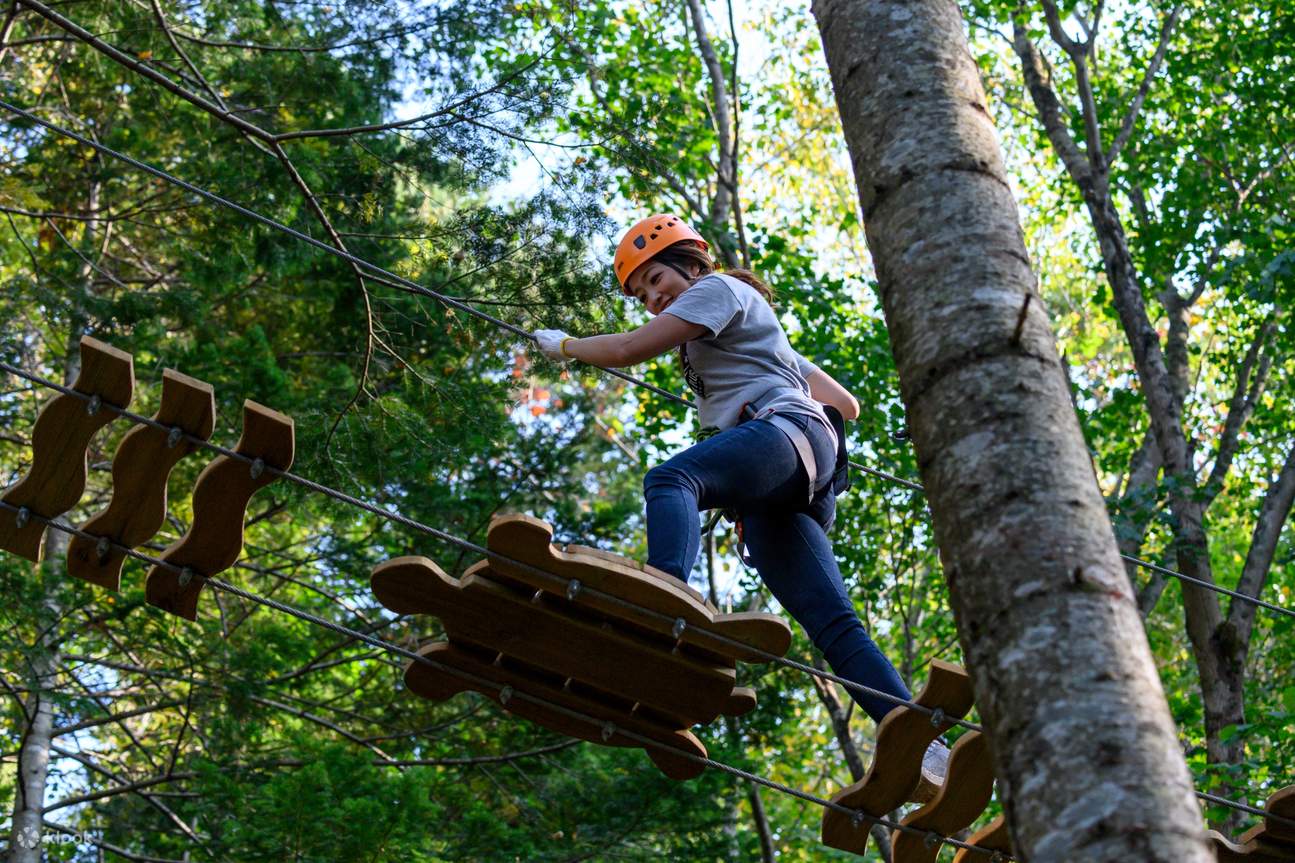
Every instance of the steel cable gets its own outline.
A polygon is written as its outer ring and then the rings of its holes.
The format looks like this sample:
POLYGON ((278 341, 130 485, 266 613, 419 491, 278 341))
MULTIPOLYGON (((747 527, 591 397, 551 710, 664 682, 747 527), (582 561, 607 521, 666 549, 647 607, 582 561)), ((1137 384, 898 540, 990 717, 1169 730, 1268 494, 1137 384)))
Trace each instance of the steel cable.
MULTIPOLYGON (((72 139, 213 202, 384 277, 383 281, 392 287, 433 298, 448 306, 459 309, 521 337, 534 341, 531 333, 499 318, 474 308, 463 301, 440 293, 391 272, 366 260, 316 239, 216 194, 181 179, 167 172, 71 131, 0 99, 0 107, 56 133, 72 139)), ((1203 588, 1263 607, 1278 613, 1295 617, 1295 611, 1220 586, 1132 556, 1121 554, 1121 559, 1140 567, 1192 583, 1203 588)), ((642 387, 675 402, 696 410, 695 403, 648 382, 613 368, 587 364, 636 386, 642 387)), ((921 485, 893 474, 851 461, 851 467, 914 491, 925 492, 921 485)))
MULTIPOLYGON (((512 699, 528 702, 597 728, 604 740, 617 735, 764 786, 838 812, 858 823, 865 822, 881 824, 891 829, 911 833, 957 847, 989 854, 985 850, 953 838, 869 814, 707 757, 677 749, 668 744, 620 727, 607 720, 602 720, 461 669, 442 663, 395 643, 323 618, 280 601, 251 592, 214 577, 207 577, 186 568, 110 540, 109 545, 134 559, 200 580, 209 587, 263 606, 341 635, 361 641, 372 646, 500 693, 498 700, 503 704, 512 699)), ((30 512, 25 517, 66 534, 94 541, 101 539, 68 524, 30 512)), ((21 517, 22 508, 0 500, 0 508, 21 517)), ((1014 858, 1003 855, 994 859, 1005 860, 1014 858)))
MULTIPOLYGON (((958 847, 989 855, 986 850, 934 832, 920 829, 868 814, 715 760, 676 749, 670 745, 619 727, 605 720, 601 720, 471 673, 436 661, 400 645, 331 621, 282 602, 243 589, 217 578, 191 572, 187 568, 135 550, 110 540, 109 545, 136 560, 196 578, 215 589, 288 615, 490 689, 499 689, 502 704, 513 697, 546 708, 568 717, 598 727, 606 737, 616 734, 704 765, 836 811, 858 822, 867 821, 958 847)), ((1267 810, 1194 789, 1194 796, 1211 803, 1265 818, 1274 823, 1295 827, 1295 821, 1267 810)), ((102 539, 70 525, 28 511, 26 517, 61 532, 93 541, 102 539)), ((22 508, 0 500, 0 508, 21 517, 22 508)), ((1015 859, 1001 853, 996 860, 1015 859)))
MULTIPOLYGON (((360 509, 460 548, 512 566, 543 579, 554 585, 554 593, 570 596, 587 595, 667 624, 672 628, 701 634, 714 642, 736 648, 770 662, 796 669, 839 684, 852 691, 869 695, 931 715, 935 713, 933 709, 904 698, 848 680, 838 675, 752 646, 718 632, 642 606, 523 561, 518 560, 421 522, 395 511, 388 510, 291 472, 279 469, 246 455, 128 410, 100 400, 98 405, 132 422, 165 431, 193 445, 248 464, 249 468, 259 463, 258 469, 317 493, 360 509)), ((95 398, 0 360, 0 369, 36 384, 90 403, 95 398)), ((971 730, 983 731, 979 724, 946 716, 947 721, 971 730)))

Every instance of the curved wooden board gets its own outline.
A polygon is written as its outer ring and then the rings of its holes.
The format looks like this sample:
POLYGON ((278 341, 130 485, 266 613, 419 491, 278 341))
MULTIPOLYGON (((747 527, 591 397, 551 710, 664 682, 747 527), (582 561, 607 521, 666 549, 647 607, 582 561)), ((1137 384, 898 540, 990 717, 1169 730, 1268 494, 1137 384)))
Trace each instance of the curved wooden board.
MULTIPOLYGON (((406 685, 418 696, 434 700, 442 700, 463 691, 478 691, 499 703, 501 689, 506 686, 596 719, 613 722, 616 727, 658 741, 675 750, 703 758, 707 749, 689 732, 660 725, 647 718, 626 713, 620 705, 610 705, 589 696, 564 690, 560 686, 537 680, 505 664, 497 665, 451 643, 437 642, 419 649, 419 654, 432 660, 491 681, 493 686, 465 679, 420 662, 411 661, 405 672, 406 685)), ((502 706, 507 711, 556 732, 603 745, 645 749, 654 763, 670 778, 680 780, 692 779, 704 770, 704 765, 654 746, 648 746, 614 732, 604 740, 601 728, 588 722, 572 718, 550 708, 512 696, 502 706)))
MULTIPOLYGON (((1265 808, 1277 816, 1290 820, 1295 820, 1295 785, 1290 785, 1277 791, 1268 798, 1265 808)), ((1271 818, 1265 818, 1266 835, 1273 841, 1295 844, 1295 827, 1279 822, 1271 818)))
POLYGON ((733 716, 740 716, 753 710, 757 704, 757 696, 754 689, 747 687, 735 687, 732 691, 729 702, 722 712, 726 715, 733 716))
MULTIPOLYGON (((82 525, 81 530, 96 537, 105 537, 123 546, 134 547, 143 544, 159 530, 165 520, 167 500, 167 481, 174 466, 197 447, 183 438, 173 447, 168 447, 168 431, 141 424, 122 439, 112 463, 113 493, 108 507, 82 525)), ((214 428, 215 404, 212 386, 167 368, 163 374, 161 403, 154 420, 204 440, 209 438, 214 428)), ((102 558, 98 553, 95 540, 73 535, 67 554, 68 574, 113 591, 118 589, 125 552, 113 546, 102 558)))
MULTIPOLYGON (((678 586, 695 599, 700 602, 713 613, 718 613, 718 609, 704 594, 666 572, 636 560, 602 549, 576 544, 568 544, 561 549, 567 554, 587 558, 600 559, 615 565, 628 566, 650 576, 678 586)), ((544 524, 541 520, 535 519, 539 523, 544 524)), ((551 528, 548 529, 551 537, 551 528)))
MULTIPOLYGON (((118 415, 105 406, 92 414, 88 413, 88 403, 77 396, 61 393, 44 405, 37 418, 32 435, 33 460, 28 473, 0 497, 12 506, 25 507, 35 514, 51 520, 75 506, 84 491, 87 475, 88 447, 95 433, 118 415)), ((128 407, 133 395, 133 361, 132 356, 86 335, 80 342, 81 370, 71 388, 80 393, 99 396, 103 403, 121 408, 128 407)), ((33 562, 40 562, 45 524, 33 519, 20 528, 12 516, 0 517, 0 549, 15 553, 33 562)))
POLYGON ((1011 854, 1010 836, 1005 817, 1001 814, 984 827, 972 834, 966 843, 982 850, 976 851, 960 848, 954 858, 954 863, 988 863, 992 858, 992 853, 996 851, 1006 854, 1011 854))
MULTIPOLYGON (((193 521, 187 532, 161 555, 162 560, 192 570, 198 576, 212 576, 232 566, 242 551, 244 520, 248 503, 255 492, 275 479, 268 470, 253 478, 247 462, 221 455, 206 466, 198 478, 193 494, 193 521)), ((241 455, 262 459, 267 466, 287 471, 294 457, 294 426, 291 418, 249 400, 244 402, 244 428, 235 451, 241 455)), ((196 619, 197 603, 203 581, 200 577, 192 578, 187 585, 181 586, 178 572, 156 565, 147 573, 146 598, 149 603, 190 620, 196 619)))
POLYGON ((378 565, 371 576, 372 590, 385 607, 404 614, 432 614, 441 619, 450 643, 464 643, 489 649, 563 679, 571 678, 599 692, 644 705, 676 719, 679 727, 710 722, 736 705, 747 710, 755 705, 751 690, 735 691, 735 670, 705 663, 671 650, 669 645, 568 613, 569 604, 543 595, 539 601, 474 573, 455 581, 425 557, 402 557, 378 565))
POLYGON ((1290 863, 1295 860, 1295 847, 1285 843, 1276 843, 1265 841, 1262 833, 1247 839, 1243 837, 1243 843, 1235 843, 1216 831, 1210 830, 1206 833, 1215 851, 1219 863, 1290 863))
MULTIPOLYGON (((779 616, 759 614, 716 615, 699 594, 679 580, 616 555, 598 550, 563 552, 552 545, 552 528, 543 521, 525 515, 496 516, 489 527, 487 545, 491 550, 567 579, 576 578, 584 585, 672 618, 667 622, 589 595, 579 598, 579 605, 654 633, 672 637, 673 618, 715 630, 768 653, 782 656, 790 645, 791 629, 779 616)), ((489 569, 489 578, 529 590, 539 589, 565 599, 566 583, 554 583, 505 561, 491 559, 478 564, 489 569)), ((691 626, 684 631, 682 643, 736 660, 763 662, 767 659, 736 646, 719 643, 691 626)), ((481 571, 475 566, 469 572, 481 571)))
MULTIPOLYGON (((900 704, 884 718, 878 730, 875 757, 864 779, 840 791, 832 797, 833 802, 881 817, 908 801, 919 781, 922 758, 928 745, 952 724, 947 721, 936 726, 929 715, 900 704)), ((916 699, 917 704, 930 708, 941 708, 949 718, 961 718, 969 711, 974 701, 969 677, 960 666, 938 660, 932 660, 927 683, 916 699)), ((866 847, 870 825, 866 823, 856 826, 852 819, 834 809, 826 809, 822 825, 823 844, 862 855, 866 847)))
MULTIPOLYGON (((969 826, 982 813, 992 797, 994 777, 987 741, 980 732, 970 731, 956 742, 950 755, 946 780, 932 800, 921 808, 905 817, 902 823, 921 830, 934 831, 944 836, 951 836, 969 826)), ((897 830, 893 843, 893 863, 934 863, 942 846, 938 844, 928 846, 922 836, 897 830)))

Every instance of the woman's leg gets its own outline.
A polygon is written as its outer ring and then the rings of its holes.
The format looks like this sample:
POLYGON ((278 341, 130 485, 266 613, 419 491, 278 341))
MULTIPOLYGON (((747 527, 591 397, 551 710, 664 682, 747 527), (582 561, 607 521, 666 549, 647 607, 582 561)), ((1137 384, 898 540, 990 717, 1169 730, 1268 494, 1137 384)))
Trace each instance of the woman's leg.
POLYGON ((802 502, 807 479, 795 449, 782 431, 767 422, 755 420, 727 430, 693 446, 648 471, 644 479, 649 555, 648 564, 686 581, 698 554, 700 543, 699 509, 757 506, 795 506, 798 494, 802 502))
MULTIPOLYGON (((766 510, 743 514, 746 544, 759 572, 781 605, 801 624, 836 674, 850 681, 906 699, 912 697, 893 666, 866 632, 846 591, 830 543, 821 525, 810 513, 766 510)), ((856 702, 878 723, 895 706, 895 702, 846 687, 856 702)))

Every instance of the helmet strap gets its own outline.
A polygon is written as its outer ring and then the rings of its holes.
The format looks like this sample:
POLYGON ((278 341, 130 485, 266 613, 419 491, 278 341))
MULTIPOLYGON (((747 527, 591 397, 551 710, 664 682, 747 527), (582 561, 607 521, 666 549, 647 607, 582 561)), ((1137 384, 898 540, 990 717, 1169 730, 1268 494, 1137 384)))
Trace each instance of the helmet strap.
POLYGON ((687 281, 692 281, 695 277, 691 276, 680 266, 672 262, 660 261, 656 261, 665 265, 676 271, 679 275, 687 281))

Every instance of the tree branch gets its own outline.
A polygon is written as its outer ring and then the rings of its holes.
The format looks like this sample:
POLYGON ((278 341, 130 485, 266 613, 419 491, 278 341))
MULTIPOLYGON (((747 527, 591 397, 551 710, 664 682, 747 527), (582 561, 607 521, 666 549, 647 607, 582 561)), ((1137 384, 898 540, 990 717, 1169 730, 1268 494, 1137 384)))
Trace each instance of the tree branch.
POLYGON ((1144 73, 1143 78, 1135 95, 1126 112, 1120 127, 1107 153, 1106 158, 1108 164, 1114 161, 1131 136, 1140 112, 1153 80, 1157 73, 1166 53, 1172 33, 1182 12, 1182 6, 1174 8, 1162 23, 1157 47, 1144 73))
POLYGON ((175 83, 169 78, 97 37, 51 8, 35 0, 16 0, 21 3, 109 58, 161 86, 165 89, 247 134, 269 143, 275 138, 272 134, 211 102, 205 98, 175 83))
POLYGON ((1068 128, 1061 105, 1050 83, 1050 76, 1044 60, 1029 37, 1027 27, 1018 16, 1013 21, 1013 48, 1021 61, 1024 80, 1036 108, 1036 113, 1048 138, 1072 177, 1081 188, 1089 188, 1092 182, 1092 170, 1086 153, 1079 148, 1068 128))
MULTIPOLYGON (((708 219, 716 229, 722 229, 727 225, 736 177, 732 130, 724 71, 707 33, 700 0, 686 0, 698 46, 708 73, 719 152, 716 189, 708 219)), ((735 266, 737 262, 732 249, 719 245, 727 266, 735 266)))
MULTIPOLYGON (((187 837, 203 846, 206 850, 210 851, 203 839, 184 821, 168 807, 153 796, 142 789, 130 792, 137 794, 163 814, 183 832, 187 837)), ((64 757, 77 761, 93 772, 99 773, 122 785, 128 784, 122 781, 121 777, 78 752, 61 748, 51 743, 50 750, 64 757)))
POLYGON ((395 27, 379 35, 320 46, 275 45, 256 43, 214 40, 188 34, 176 29, 175 34, 182 39, 205 47, 226 48, 272 52, 305 54, 327 52, 344 48, 372 44, 393 38, 416 34, 425 30, 440 26, 440 21, 434 19, 420 24, 395 27))
POLYGON ((442 108, 409 119, 377 124, 372 124, 341 128, 308 130, 283 133, 275 136, 276 141, 284 141, 315 137, 332 137, 345 136, 404 128, 444 116, 457 116, 455 112, 468 105, 500 90, 536 65, 544 54, 528 63, 510 72, 488 88, 471 93, 442 108))
POLYGON ((140 854, 136 854, 120 847, 92 837, 81 831, 47 820, 42 822, 44 827, 59 833, 80 838, 103 850, 119 856, 133 863, 188 863, 188 856, 183 860, 177 860, 170 858, 161 858, 140 854))
POLYGON ((1042 0, 1051 38, 1061 47, 1070 58, 1075 72, 1075 82, 1081 104, 1081 111, 1085 126, 1086 150, 1090 165, 1099 177, 1104 177, 1108 163, 1104 154, 1094 94, 1087 64, 1088 44, 1076 42, 1066 35, 1062 27, 1054 0, 1042 0))
POLYGON ((65 736, 81 730, 118 722, 125 719, 145 715, 174 707, 183 704, 182 700, 176 699, 118 713, 111 713, 102 719, 86 720, 70 725, 56 727, 53 732, 54 736, 65 736))
POLYGON ((10 7, 6 14, 3 24, 0 27, 0 63, 2 63, 10 47, 9 38, 12 33, 16 21, 18 8, 18 0, 12 0, 10 7))
POLYGON ((1221 491, 1229 471, 1238 446, 1240 432, 1251 415, 1265 387, 1272 360, 1271 356, 1265 352, 1260 356, 1264 346, 1276 325, 1275 318, 1270 315, 1261 325, 1237 371, 1237 383, 1229 403, 1228 412, 1214 464, 1208 477, 1202 488, 1207 507, 1221 491))
MULTIPOLYGON (((1255 526, 1241 577, 1236 590, 1244 595, 1258 597, 1262 591, 1271 568, 1274 552, 1295 498, 1295 445, 1293 445, 1276 480, 1271 484, 1262 504, 1255 526)), ((1258 605, 1233 598, 1229 607, 1227 623, 1237 644, 1247 649, 1258 605)))
POLYGON ((48 813, 58 809, 132 792, 166 783, 186 780, 198 776, 193 772, 170 773, 123 785, 116 786, 98 791, 66 798, 45 807, 44 812, 48 813))

